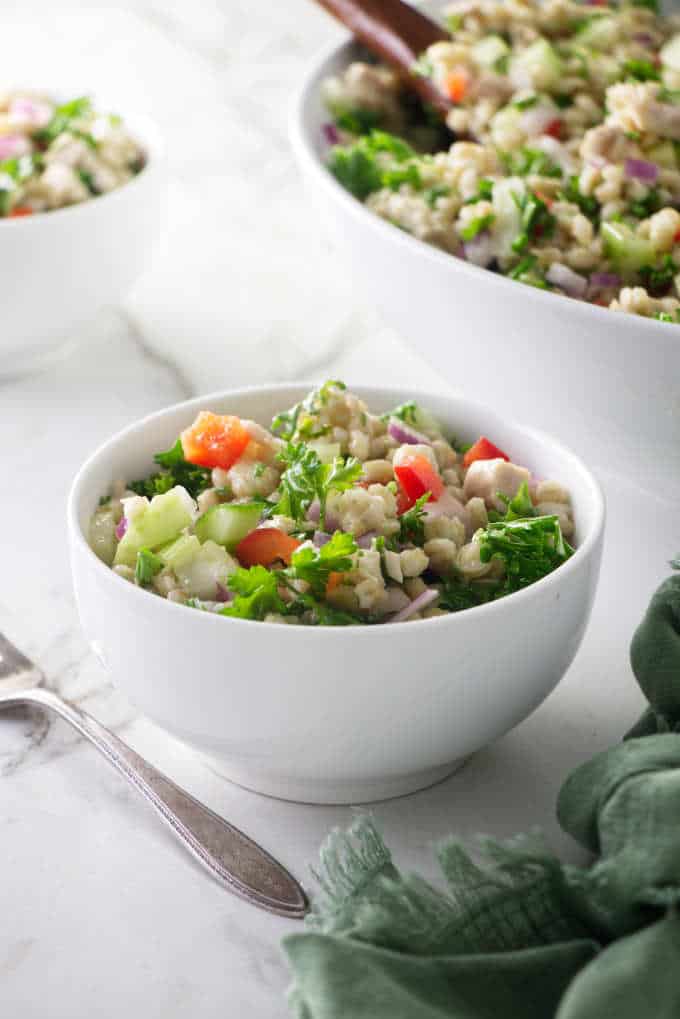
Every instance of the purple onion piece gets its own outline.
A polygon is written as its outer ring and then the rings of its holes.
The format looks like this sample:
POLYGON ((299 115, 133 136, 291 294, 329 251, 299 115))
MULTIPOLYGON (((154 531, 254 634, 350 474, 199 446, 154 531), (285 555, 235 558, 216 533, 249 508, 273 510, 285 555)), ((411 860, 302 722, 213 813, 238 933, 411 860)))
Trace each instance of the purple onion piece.
POLYGON ((389 421, 388 428, 388 434, 398 442, 402 444, 419 444, 432 445, 431 440, 426 436, 397 418, 392 417, 389 421))
POLYGON ((312 537, 313 544, 318 548, 322 547, 331 540, 332 535, 324 531, 316 530, 312 537))
POLYGON ((355 540, 359 547, 363 549, 370 549, 373 541, 377 536, 377 531, 369 531, 364 534, 355 540))
POLYGON ((315 499, 310 505, 307 511, 307 520, 312 521, 310 522, 318 523, 320 516, 320 505, 318 499, 315 499))
POLYGON ((226 603, 231 601, 233 597, 231 592, 218 581, 216 584, 216 595, 215 600, 220 603, 226 603))
POLYGON ((616 287, 620 286, 622 281, 620 276, 614 273, 608 272, 597 272, 592 273, 589 280, 591 287, 596 288, 603 288, 616 287))
POLYGON ((627 158, 624 165, 624 170, 626 177, 636 179, 646 183, 653 184, 656 182, 659 172, 659 167, 654 163, 644 160, 632 158, 627 158))
POLYGON ((116 538, 120 541, 126 533, 128 525, 128 520, 124 515, 117 525, 115 530, 115 534, 116 538))
POLYGON ((640 33, 635 33, 632 37, 634 41, 635 41, 641 45, 648 47, 654 47, 656 44, 654 38, 651 34, 644 32, 638 32, 640 33))
POLYGON ((399 622, 407 620, 417 613, 428 607, 439 598, 439 591, 432 589, 426 589, 411 602, 410 604, 390 618, 389 622, 399 622))
POLYGON ((337 145, 340 141, 340 136, 335 124, 331 122, 325 122, 321 128, 325 141, 330 145, 337 145))

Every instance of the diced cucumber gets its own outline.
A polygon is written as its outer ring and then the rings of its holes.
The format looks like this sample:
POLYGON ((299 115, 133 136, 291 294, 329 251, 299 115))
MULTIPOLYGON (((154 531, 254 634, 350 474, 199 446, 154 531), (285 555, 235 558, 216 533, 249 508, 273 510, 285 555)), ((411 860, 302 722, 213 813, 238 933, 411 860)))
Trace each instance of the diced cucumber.
POLYGON ((262 514, 263 504, 258 502, 248 503, 226 503, 213 507, 204 513, 197 521, 195 527, 195 534, 201 542, 211 540, 231 551, 249 533, 256 528, 262 514))
POLYGON ((132 566, 136 563, 137 553, 143 546, 154 550, 175 538, 186 527, 192 523, 195 515, 195 502, 183 486, 176 486, 166 493, 155 496, 146 507, 142 504, 128 524, 127 529, 117 548, 114 561, 116 565, 121 564, 132 566))
POLYGON ((680 71, 680 34, 676 34, 669 39, 661 49, 659 55, 663 65, 677 71, 680 71))
POLYGON ((119 513, 114 511, 110 503, 97 509, 91 521, 88 536, 90 546, 97 556, 108 566, 112 565, 116 551, 116 539, 115 532, 119 517, 119 513))
POLYGON ((172 569, 180 584, 183 591, 189 596, 207 599, 215 599, 218 584, 226 587, 228 578, 239 566, 221 545, 209 540, 201 544, 195 535, 182 535, 172 543, 159 550, 158 555, 164 565, 172 569))
POLYGON ((472 51, 473 58, 479 66, 487 68, 493 68, 496 63, 510 53, 510 49, 506 42, 498 35, 489 35, 473 46, 472 51))
POLYGON ((323 440, 312 440, 306 444, 316 451, 319 458, 322 463, 332 463, 341 453, 341 447, 339 443, 324 442, 323 440))
POLYGON ((559 86, 563 73, 562 61, 551 44, 546 39, 539 39, 525 50, 516 56, 513 61, 513 69, 519 70, 520 76, 527 76, 533 87, 540 91, 555 89, 559 86))
POLYGON ((592 49, 600 50, 604 52, 609 51, 617 43, 619 35, 619 27, 616 19, 606 16, 598 16, 591 19, 578 33, 578 42, 592 49))
POLYGON ((611 259, 620 273, 626 278, 636 274, 644 266, 654 262, 656 258, 655 249, 649 240, 636 236, 628 225, 618 222, 604 222, 601 227, 601 233, 604 245, 605 254, 611 259))

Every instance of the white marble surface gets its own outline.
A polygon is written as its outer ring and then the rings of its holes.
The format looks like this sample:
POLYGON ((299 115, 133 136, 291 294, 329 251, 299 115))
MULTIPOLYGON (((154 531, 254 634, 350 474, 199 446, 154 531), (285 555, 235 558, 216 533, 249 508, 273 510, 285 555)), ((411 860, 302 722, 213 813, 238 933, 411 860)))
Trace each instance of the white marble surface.
MULTIPOLYGON (((358 302, 334 252, 318 234, 285 142, 287 103, 297 78, 314 51, 337 31, 307 0, 255 5, 243 0, 69 6, 28 1, 2 6, 3 79, 117 93, 121 109, 140 106, 156 118, 167 138, 171 184, 167 227, 156 263, 124 306, 106 313, 78 338, 76 353, 43 375, 0 385, 2 497, 0 504, 0 629, 40 663, 54 687, 92 712, 199 797, 264 843, 301 877, 329 826, 348 823, 348 809, 298 806, 262 798, 227 784, 187 750, 135 714, 111 684, 82 639, 73 602, 65 537, 64 502, 71 478, 82 458, 107 435, 139 416, 185 396, 238 383, 328 375, 359 381, 374 377, 378 365, 387 382, 433 388, 445 384, 358 302)), ((288 975, 277 943, 293 925, 255 910, 218 889, 184 854, 118 776, 62 724, 17 714, 0 718, 0 1013, 12 1019, 97 1019, 125 1014, 153 1019, 276 1018, 287 1015, 284 996, 288 975)), ((537 824, 572 859, 577 855, 552 818, 558 782, 568 768, 619 736, 640 707, 627 665, 627 640, 671 552, 665 541, 670 509, 609 478, 610 528, 601 593, 586 641, 566 680, 531 718, 449 780, 429 791, 373 808, 400 862, 434 874, 430 844, 449 831, 506 835, 537 824), (641 521, 658 537, 639 543, 641 521)))

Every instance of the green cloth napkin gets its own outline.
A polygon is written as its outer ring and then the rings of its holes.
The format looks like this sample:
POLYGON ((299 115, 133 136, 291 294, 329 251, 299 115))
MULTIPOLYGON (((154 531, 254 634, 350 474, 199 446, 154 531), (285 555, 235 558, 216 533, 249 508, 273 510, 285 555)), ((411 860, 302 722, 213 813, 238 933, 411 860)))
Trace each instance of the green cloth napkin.
POLYGON ((568 777, 559 794, 557 810, 561 826, 597 857, 588 869, 564 865, 535 837, 521 836, 507 843, 481 838, 474 854, 453 837, 439 847, 438 858, 447 886, 442 892, 418 876, 399 873, 370 816, 359 816, 347 832, 333 831, 323 846, 318 881, 321 888, 305 932, 285 938, 283 944, 295 977, 289 1001, 297 1019, 610 1019, 680 1019, 680 574, 667 579, 655 594, 632 642, 631 659, 635 676, 648 701, 648 709, 623 742, 580 766, 568 777))

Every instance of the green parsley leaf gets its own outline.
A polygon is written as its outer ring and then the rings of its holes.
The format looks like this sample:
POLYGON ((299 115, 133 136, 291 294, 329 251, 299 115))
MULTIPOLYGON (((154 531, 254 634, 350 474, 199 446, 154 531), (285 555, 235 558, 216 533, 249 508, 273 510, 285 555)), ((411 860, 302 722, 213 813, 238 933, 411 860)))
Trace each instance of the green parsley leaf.
POLYGON ((314 625, 331 625, 329 626, 364 624, 368 622, 365 618, 361 618, 343 610, 338 609, 319 599, 309 592, 297 594, 296 600, 288 606, 287 614, 299 615, 305 612, 311 613, 314 625))
MULTIPOLYGON (((44 127, 34 132, 33 136, 35 140, 48 146, 61 134, 66 131, 72 130, 74 122, 91 112, 92 108, 91 100, 87 97, 79 97, 61 105, 56 108, 49 123, 44 127)), ((76 132, 87 140, 92 137, 80 132, 76 132)))
POLYGON ((557 219, 550 212, 546 203, 532 191, 528 191, 520 196, 513 192, 512 197, 521 213, 521 222, 522 230, 512 245, 512 250, 520 253, 526 250, 530 241, 551 235, 554 231, 557 219))
POLYGON ((415 189, 421 186, 420 174, 417 165, 407 162, 418 155, 404 140, 384 131, 373 130, 367 135, 360 138, 351 146, 336 146, 331 151, 328 164, 330 170, 344 187, 362 201, 372 192, 384 187, 396 189, 403 183, 411 184, 415 189))
POLYGON ((142 585, 149 584, 153 578, 163 567, 163 561, 148 548, 142 548, 137 554, 135 570, 135 580, 137 584, 142 585))
POLYGON ((382 182, 382 175, 373 154, 366 151, 358 145, 351 147, 344 147, 336 146, 331 152, 328 165, 330 170, 341 184, 357 198, 363 201, 371 193, 380 189, 382 182))
POLYGON ((476 237, 481 232, 487 229, 494 221, 494 216, 492 213, 474 218, 467 223, 459 232, 461 239, 465 241, 469 241, 476 237))
POLYGON ((204 490, 210 486, 210 470, 190 463, 185 460, 180 438, 170 450, 155 454, 154 461, 161 466, 162 470, 146 479, 131 482, 128 487, 137 494, 151 498, 155 495, 165 493, 177 485, 183 486, 194 498, 204 490))
POLYGON ((445 185, 436 185, 423 191, 423 198, 431 208, 435 208, 437 199, 449 195, 451 191, 450 187, 445 185))
POLYGON ((650 294, 654 296, 661 296, 668 290, 678 270, 677 266, 670 255, 666 255, 655 265, 647 265, 642 267, 639 271, 640 276, 650 294))
POLYGON ((496 493, 498 497, 506 506, 506 512, 502 515, 495 510, 489 510, 489 518, 492 522, 503 521, 507 522, 518 519, 522 519, 536 516, 536 511, 532 502, 527 482, 523 482, 520 486, 515 496, 511 500, 501 492, 496 493))
POLYGON ((451 612, 462 611, 492 600, 499 586, 499 581, 474 581, 470 582, 463 580, 460 576, 453 574, 442 579, 438 606, 451 612))
POLYGON ((81 181, 92 195, 98 195, 99 191, 95 184, 93 175, 89 171, 79 168, 76 171, 81 181))
POLYGON ((653 317, 656 320, 668 323, 672 323, 677 324, 679 320, 670 313, 662 312, 656 312, 653 317))
POLYGON ((479 552, 481 561, 487 563, 493 560, 502 560, 505 570, 505 576, 494 597, 514 592, 535 582, 553 571, 574 553, 563 537, 558 517, 550 515, 509 521, 490 522, 481 534, 479 540, 479 552))
POLYGON ((652 187, 644 198, 635 200, 629 203, 628 208, 629 213, 639 219, 644 219, 649 217, 661 209, 663 205, 658 188, 652 187))
POLYGON ((320 507, 319 524, 320 530, 324 527, 326 503, 329 494, 333 491, 342 491, 351 487, 360 477, 362 469, 360 462, 354 458, 343 459, 337 456, 332 463, 322 463, 316 451, 305 443, 294 443, 289 441, 285 449, 279 455, 279 459, 287 465, 280 482, 281 499, 274 509, 274 513, 286 515, 296 520, 302 520, 313 501, 318 498, 320 507))
POLYGON ((514 154, 500 154, 509 174, 513 176, 526 176, 530 174, 554 178, 559 178, 563 176, 562 168, 557 164, 542 150, 524 147, 514 154))
POLYGON ((478 182, 478 189, 476 194, 466 199, 462 204, 473 204, 481 200, 491 200, 493 196, 493 181, 487 178, 481 178, 478 182))
POLYGON ((339 380, 327 380, 319 389, 313 391, 304 399, 287 411, 281 413, 272 420, 271 430, 284 439, 300 438, 309 439, 319 437, 327 433, 329 427, 316 427, 315 418, 329 401, 332 390, 339 390, 344 391, 346 387, 345 383, 339 380))
POLYGON ((239 568, 228 578, 228 588, 236 594, 235 599, 221 610, 221 615, 246 619, 263 620, 268 613, 285 613, 286 605, 278 591, 279 579, 276 572, 270 572, 260 564, 249 569, 239 568))
POLYGON ((577 205, 581 212, 592 221, 597 222, 600 214, 600 203, 592 196, 586 196, 581 194, 579 188, 579 178, 576 174, 569 177, 566 185, 560 193, 559 197, 564 200, 577 205))
POLYGON ((306 545, 293 552, 290 565, 283 573, 292 580, 303 580, 309 584, 314 594, 321 597, 325 592, 329 577, 332 572, 346 572, 353 568, 352 556, 357 552, 358 547, 352 535, 337 530, 330 540, 319 548, 306 545))
POLYGON ((660 13, 659 0, 630 0, 632 6, 646 8, 658 15, 660 13))
POLYGON ((661 75, 659 69, 649 61, 643 60, 629 59, 624 62, 622 66, 622 71, 630 79, 643 82, 646 81, 661 81, 661 75))
POLYGON ((538 261, 535 255, 526 255, 512 271, 508 273, 509 278, 516 280, 527 285, 530 285, 540 289, 551 289, 538 267, 538 261))
POLYGON ((410 69, 412 74, 415 76, 428 78, 432 76, 434 69, 432 63, 426 55, 422 55, 412 64, 410 69))
POLYGON ((353 134, 360 135, 365 135, 370 133, 374 129, 380 126, 381 120, 381 115, 378 111, 358 108, 338 113, 334 116, 334 121, 338 127, 353 134))
POLYGON ((538 102, 539 98, 537 94, 532 94, 514 101, 510 104, 519 110, 525 110, 531 108, 538 102))
POLYGON ((412 507, 403 513, 399 518, 400 527, 399 536, 399 541, 403 543, 412 543, 416 545, 423 545, 425 540, 424 529, 424 525, 425 515, 424 508, 429 500, 431 493, 428 491, 418 498, 412 507))

